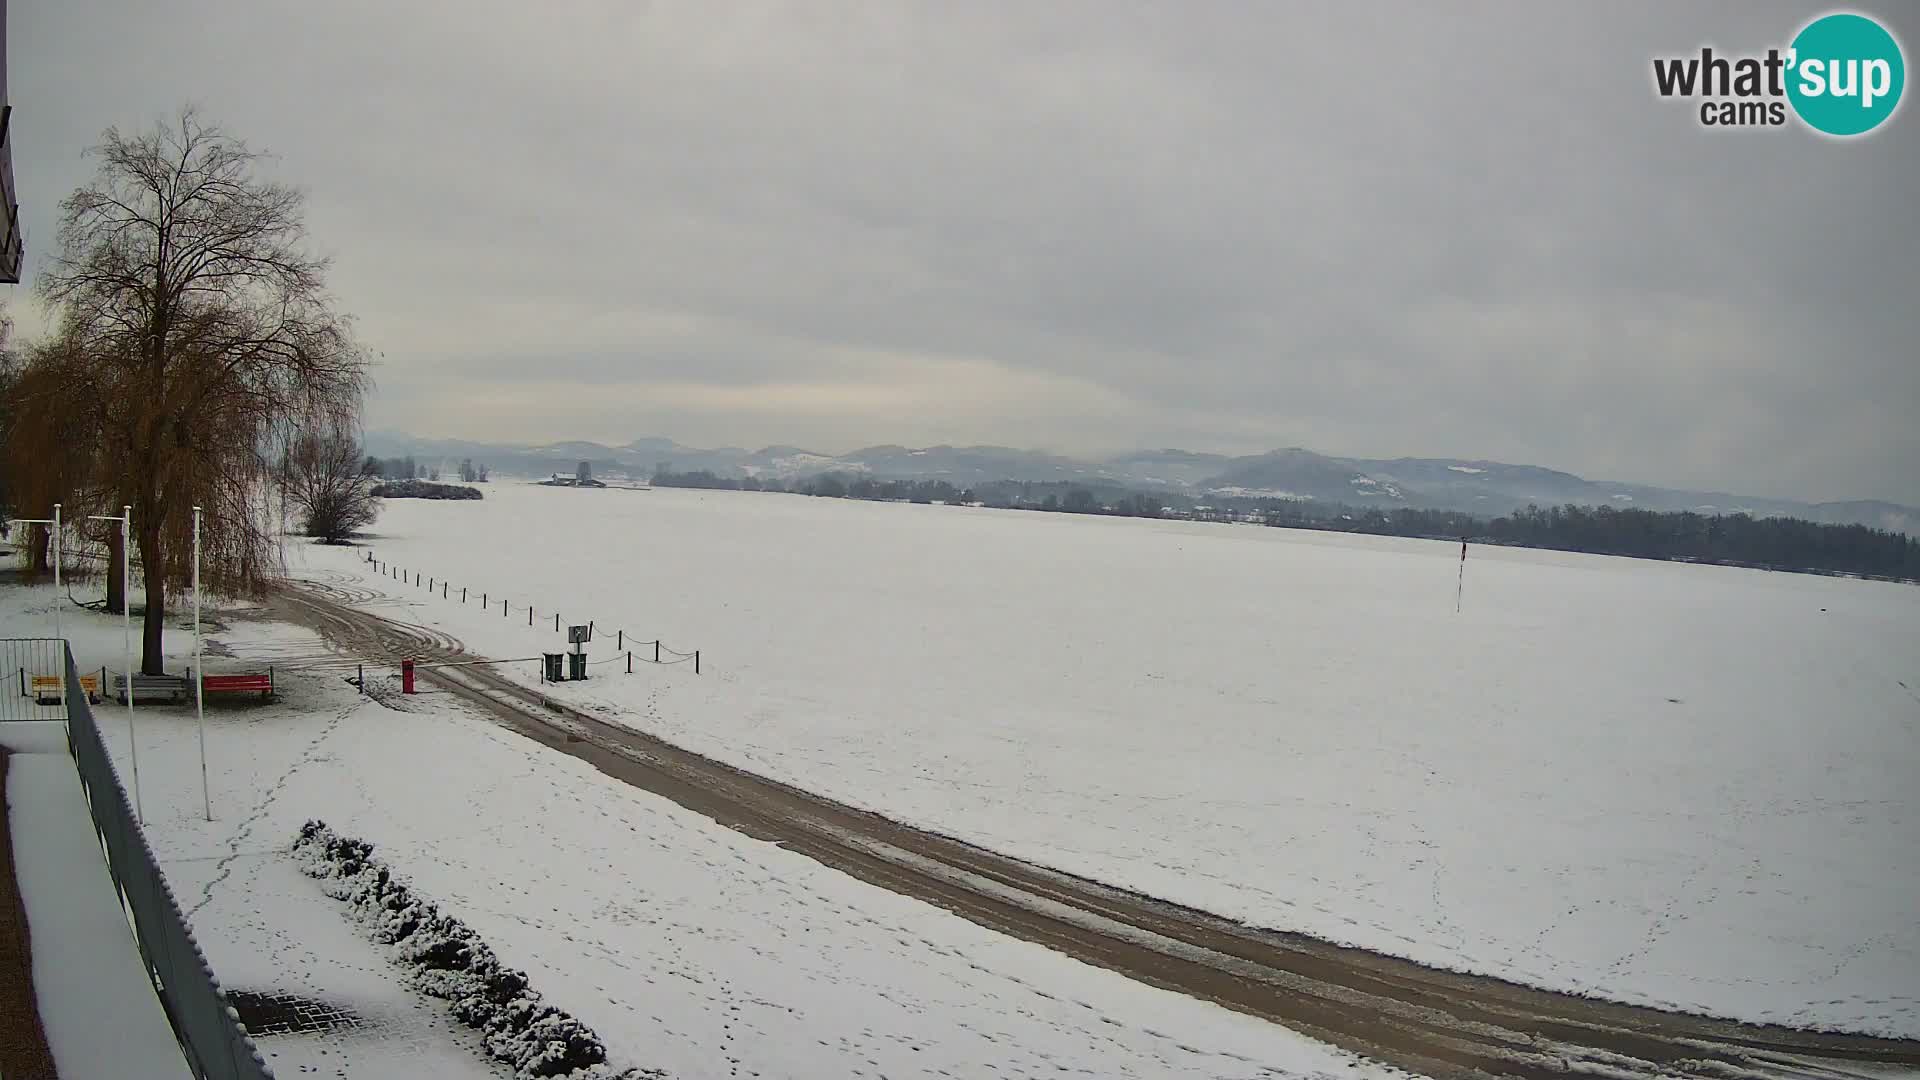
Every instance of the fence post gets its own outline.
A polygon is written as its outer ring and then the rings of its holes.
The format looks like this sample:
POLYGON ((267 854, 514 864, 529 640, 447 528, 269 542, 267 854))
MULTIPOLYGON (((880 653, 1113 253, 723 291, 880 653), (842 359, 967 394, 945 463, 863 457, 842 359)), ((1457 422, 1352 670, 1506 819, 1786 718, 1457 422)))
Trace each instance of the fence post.
POLYGON ((557 633, 560 629, 561 620, 559 614, 555 613, 554 619, 555 623, 555 630, 557 633))
POLYGON ((624 646, 623 642, 624 630, 617 630, 617 642, 616 644, 617 650, 622 650, 624 646))
POLYGON ((660 663, 661 655, 661 641, 657 639, 654 643, 654 663, 660 663))
POLYGON ((694 652, 694 662, 695 666, 694 671, 696 675, 700 675, 700 652, 697 648, 694 652))
POLYGON ((449 586, 443 579, 442 584, 443 599, 448 599, 449 586))
POLYGON ((467 601, 467 593, 468 591, 466 587, 463 587, 463 596, 462 601, 464 605, 467 601))
POLYGON ((529 611, 529 616, 528 625, 531 626, 534 624, 534 610, 530 604, 529 611))
POLYGON ((632 655, 631 651, 627 651, 626 656, 626 670, 628 674, 631 674, 633 669, 632 664, 632 655))

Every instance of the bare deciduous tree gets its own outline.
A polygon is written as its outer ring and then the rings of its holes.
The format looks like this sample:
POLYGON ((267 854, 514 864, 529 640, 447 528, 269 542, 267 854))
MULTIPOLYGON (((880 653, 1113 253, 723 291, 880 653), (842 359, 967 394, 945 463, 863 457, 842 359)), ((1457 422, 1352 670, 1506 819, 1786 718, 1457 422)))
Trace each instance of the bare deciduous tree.
POLYGON ((364 456, 356 439, 345 433, 306 433, 295 439, 285 458, 288 498, 301 511, 303 532, 331 544, 343 542, 376 519, 380 501, 371 494, 372 483, 363 471, 364 456))
MULTIPOLYGON (((0 470, 5 473, 17 507, 24 516, 47 518, 56 502, 62 505, 64 519, 80 534, 108 545, 112 564, 107 597, 109 610, 120 611, 125 602, 118 571, 121 556, 118 531, 87 520, 88 514, 108 512, 102 482, 104 387, 102 379, 112 368, 92 362, 71 335, 61 334, 25 349, 7 394, 9 415, 0 444, 0 470)), ((46 555, 46 532, 34 536, 31 566, 40 570, 46 555)))
POLYGON ((323 286, 327 261, 307 253, 301 192, 257 175, 261 156, 188 109, 153 130, 131 135, 110 128, 92 154, 100 164, 95 178, 63 201, 56 256, 42 278, 47 297, 60 312, 62 335, 95 364, 104 412, 97 480, 107 506, 131 505, 146 594, 142 666, 150 674, 162 671, 161 635, 168 589, 185 584, 193 505, 204 507, 203 578, 213 587, 248 592, 264 585, 275 549, 265 499, 276 448, 289 446, 301 431, 351 429, 366 385, 366 357, 323 286))

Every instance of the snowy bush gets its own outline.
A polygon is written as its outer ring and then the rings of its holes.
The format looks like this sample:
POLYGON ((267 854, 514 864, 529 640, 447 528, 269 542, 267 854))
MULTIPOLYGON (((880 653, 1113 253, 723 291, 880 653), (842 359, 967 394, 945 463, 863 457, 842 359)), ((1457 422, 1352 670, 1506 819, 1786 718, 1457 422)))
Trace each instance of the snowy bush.
POLYGON ((545 1002, 522 971, 503 966, 489 947, 466 925, 419 898, 374 856, 372 843, 339 835, 319 820, 310 820, 302 827, 291 849, 303 872, 319 880, 323 893, 346 903, 374 940, 391 947, 392 958, 407 967, 411 981, 423 992, 447 1001, 455 1018, 480 1031, 489 1055, 512 1066, 518 1079, 561 1078, 568 1080, 644 1080, 665 1074, 636 1068, 616 1070, 606 1064, 606 1048, 595 1032, 569 1014, 545 1002))

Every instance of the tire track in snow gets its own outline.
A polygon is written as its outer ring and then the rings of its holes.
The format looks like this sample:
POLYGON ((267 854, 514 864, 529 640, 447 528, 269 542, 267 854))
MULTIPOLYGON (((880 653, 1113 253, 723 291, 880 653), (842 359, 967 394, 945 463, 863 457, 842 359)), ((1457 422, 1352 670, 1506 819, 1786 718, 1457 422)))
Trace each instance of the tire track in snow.
MULTIPOLYGON (((1563 1080, 1568 1072, 1598 1073, 1617 1080, 1678 1076, 1710 1080, 1862 1076, 1891 1066, 1920 1069, 1920 1042, 1752 1024, 1598 1000, 1438 968, 1294 933, 1267 931, 1022 861, 881 817, 721 763, 551 698, 484 667, 427 669, 422 676, 480 709, 510 730, 754 837, 772 842, 871 883, 939 906, 972 921, 1148 983, 1263 1018, 1397 1067, 1439 1077, 1517 1076, 1533 1080, 1563 1080)), ((351 649, 401 650, 429 659, 472 659, 449 634, 360 611, 316 592, 288 591, 276 600, 284 614, 351 649)), ((670 971, 709 991, 699 972, 670 971)), ((1667 902, 1670 919, 1686 889, 1667 902)))

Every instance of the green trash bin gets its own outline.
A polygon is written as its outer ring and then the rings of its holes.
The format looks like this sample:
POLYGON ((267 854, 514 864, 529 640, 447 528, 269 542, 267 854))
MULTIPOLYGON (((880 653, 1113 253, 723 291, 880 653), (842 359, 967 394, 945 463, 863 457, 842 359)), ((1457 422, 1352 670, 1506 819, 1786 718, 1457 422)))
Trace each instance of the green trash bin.
POLYGON ((543 653, 543 680, 549 682, 558 682, 563 680, 563 653, 543 653))
POLYGON ((587 678, 586 665, 586 654, 582 652, 567 653, 568 663, 568 679, 573 680, 583 680, 587 678))

